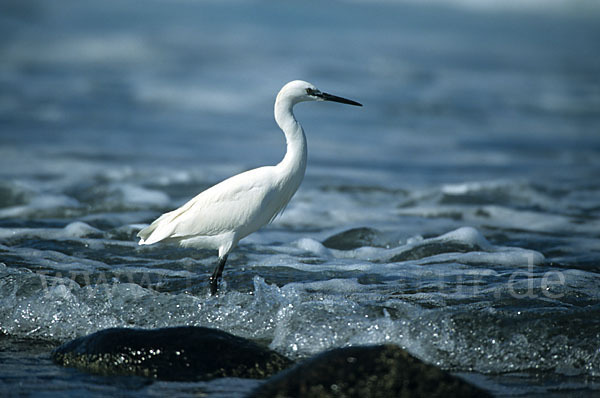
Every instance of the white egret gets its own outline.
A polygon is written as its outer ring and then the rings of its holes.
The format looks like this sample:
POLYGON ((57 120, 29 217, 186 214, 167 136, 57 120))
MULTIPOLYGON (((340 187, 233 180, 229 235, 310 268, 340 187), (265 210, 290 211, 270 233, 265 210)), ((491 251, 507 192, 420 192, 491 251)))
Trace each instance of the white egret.
POLYGON ((183 247, 218 249, 218 263, 210 279, 210 292, 215 295, 228 255, 241 239, 256 231, 264 225, 272 221, 285 207, 298 188, 304 176, 307 162, 307 147, 305 135, 302 127, 296 119, 292 109, 295 104, 305 101, 331 101, 358 106, 363 106, 357 102, 322 92, 308 82, 297 80, 286 83, 277 95, 274 107, 275 120, 285 135, 287 150, 283 160, 275 166, 267 166, 247 171, 229 178, 202 192, 179 208, 164 214, 138 233, 139 245, 149 245, 162 241, 178 243, 183 247))

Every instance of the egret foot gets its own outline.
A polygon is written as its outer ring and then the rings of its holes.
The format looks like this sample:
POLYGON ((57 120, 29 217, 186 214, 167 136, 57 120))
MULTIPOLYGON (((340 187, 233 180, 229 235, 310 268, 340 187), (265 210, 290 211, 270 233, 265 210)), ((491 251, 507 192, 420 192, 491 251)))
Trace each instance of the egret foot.
POLYGON ((209 282, 211 295, 215 295, 217 293, 218 287, 218 282, 222 275, 225 264, 227 260, 227 255, 223 255, 225 256, 219 258, 218 264, 216 268, 214 270, 212 275, 209 279, 209 282))

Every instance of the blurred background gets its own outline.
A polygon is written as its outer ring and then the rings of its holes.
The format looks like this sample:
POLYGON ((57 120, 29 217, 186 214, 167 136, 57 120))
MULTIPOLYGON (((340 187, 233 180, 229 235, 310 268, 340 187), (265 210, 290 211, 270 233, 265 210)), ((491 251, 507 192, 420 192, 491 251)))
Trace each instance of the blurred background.
MULTIPOLYGON (((309 139, 310 158, 309 177, 323 167, 336 169, 344 166, 399 171, 396 184, 433 182, 523 175, 572 177, 574 173, 591 178, 589 164, 596 164, 600 102, 598 4, 594 1, 492 1, 340 1, 324 5, 317 2, 150 0, 142 5, 134 1, 3 1, 1 24, 0 106, 2 150, 12 171, 33 172, 38 165, 22 160, 50 156, 91 167, 98 157, 140 169, 167 166, 196 171, 217 163, 241 169, 276 162, 282 157, 283 141, 273 121, 271 109, 275 94, 287 80, 306 79, 324 90, 364 101, 362 110, 304 106, 300 111, 309 139)), ((45 173, 59 166, 47 163, 45 173)))

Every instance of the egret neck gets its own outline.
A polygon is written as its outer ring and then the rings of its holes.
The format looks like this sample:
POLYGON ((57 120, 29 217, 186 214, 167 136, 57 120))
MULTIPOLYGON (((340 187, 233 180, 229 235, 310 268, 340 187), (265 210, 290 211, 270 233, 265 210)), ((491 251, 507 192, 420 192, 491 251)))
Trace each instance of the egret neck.
POLYGON ((275 119, 285 136, 287 146, 285 155, 281 162, 276 166, 281 172, 284 179, 289 181, 292 186, 292 195, 300 184, 304 176, 307 163, 307 144, 305 135, 302 127, 295 117, 292 109, 295 103, 291 98, 278 95, 275 102, 274 111, 275 119))

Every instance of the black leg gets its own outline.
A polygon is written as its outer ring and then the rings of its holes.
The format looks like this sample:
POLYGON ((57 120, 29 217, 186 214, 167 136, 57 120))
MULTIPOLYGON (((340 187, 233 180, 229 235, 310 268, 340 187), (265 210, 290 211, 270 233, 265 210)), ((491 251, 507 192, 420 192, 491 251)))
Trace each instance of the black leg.
POLYGON ((218 287, 218 282, 222 275, 225 264, 227 260, 227 255, 224 256, 220 258, 219 259, 218 264, 209 280, 210 288, 211 295, 215 295, 217 291, 218 287))

